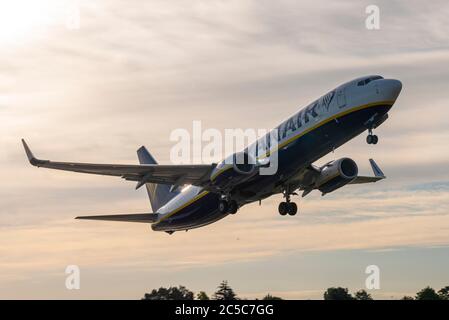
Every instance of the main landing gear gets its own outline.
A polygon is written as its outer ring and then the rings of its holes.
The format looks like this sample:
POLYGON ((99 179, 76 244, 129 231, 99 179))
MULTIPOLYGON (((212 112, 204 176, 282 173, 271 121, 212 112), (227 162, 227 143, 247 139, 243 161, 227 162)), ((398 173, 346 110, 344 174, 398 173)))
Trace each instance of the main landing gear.
POLYGON ((234 214, 238 211, 238 205, 236 201, 234 200, 226 200, 224 199, 219 201, 218 210, 219 208, 220 213, 225 214, 225 213, 234 214))
POLYGON ((372 129, 369 129, 368 131, 368 135, 366 139, 367 143, 370 144, 377 144, 378 142, 378 136, 373 134, 372 129))
POLYGON ((298 210, 297 204, 295 202, 291 202, 290 199, 291 194, 296 195, 296 193, 290 193, 287 189, 283 191, 286 201, 280 203, 278 208, 279 212, 280 215, 284 216, 287 214, 291 216, 293 216, 297 214, 298 210))
POLYGON ((281 202, 278 207, 279 213, 280 215, 284 216, 287 214, 292 215, 290 216, 296 215, 297 211, 298 211, 297 204, 293 202, 281 202))

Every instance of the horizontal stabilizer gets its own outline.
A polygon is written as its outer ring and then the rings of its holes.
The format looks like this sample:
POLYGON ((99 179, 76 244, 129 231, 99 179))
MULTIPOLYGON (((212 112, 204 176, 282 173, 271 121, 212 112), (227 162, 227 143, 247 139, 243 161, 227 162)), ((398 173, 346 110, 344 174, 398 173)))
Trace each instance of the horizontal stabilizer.
POLYGON ((129 214, 107 215, 84 216, 82 216, 77 217, 74 219, 96 220, 110 221, 125 222, 151 223, 157 221, 158 215, 159 214, 151 213, 141 213, 137 214, 129 214))

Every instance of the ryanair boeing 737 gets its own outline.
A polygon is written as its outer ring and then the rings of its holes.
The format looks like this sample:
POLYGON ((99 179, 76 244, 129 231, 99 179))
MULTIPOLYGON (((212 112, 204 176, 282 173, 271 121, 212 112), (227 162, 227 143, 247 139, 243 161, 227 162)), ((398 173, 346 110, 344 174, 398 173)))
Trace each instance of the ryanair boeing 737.
POLYGON ((375 75, 355 79, 340 86, 321 97, 289 118, 277 127, 277 143, 271 145, 268 138, 264 137, 254 143, 267 143, 268 152, 253 159, 248 151, 251 146, 242 151, 231 156, 231 159, 242 158, 247 159, 242 163, 224 160, 220 163, 207 165, 159 165, 143 145, 137 152, 140 165, 103 164, 60 162, 37 159, 22 139, 28 159, 33 166, 92 174, 118 176, 126 180, 137 182, 136 189, 145 185, 149 196, 153 213, 89 216, 77 217, 77 219, 84 219, 150 223, 153 230, 170 233, 201 227, 219 220, 230 214, 235 214, 243 205, 256 201, 260 201, 274 194, 282 193, 285 200, 279 204, 279 214, 284 215, 295 215, 299 209, 290 197, 300 190, 303 197, 317 188, 323 195, 349 184, 358 184, 375 182, 385 178, 384 174, 371 158, 370 161, 374 176, 359 176, 357 164, 351 158, 342 158, 318 167, 312 163, 365 131, 369 133, 366 140, 368 144, 378 144, 378 138, 372 131, 385 121, 402 88, 400 81, 375 75), (261 167, 266 166, 269 161, 258 161, 277 151, 277 172, 271 175, 263 175, 259 173, 261 167))

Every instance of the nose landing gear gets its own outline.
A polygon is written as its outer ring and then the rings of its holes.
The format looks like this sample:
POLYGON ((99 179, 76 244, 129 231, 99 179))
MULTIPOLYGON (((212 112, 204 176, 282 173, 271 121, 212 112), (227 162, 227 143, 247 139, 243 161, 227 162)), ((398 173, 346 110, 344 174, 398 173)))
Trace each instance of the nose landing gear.
POLYGON ((369 129, 368 131, 368 135, 366 139, 367 144, 377 144, 378 142, 378 136, 373 134, 372 129, 369 129))

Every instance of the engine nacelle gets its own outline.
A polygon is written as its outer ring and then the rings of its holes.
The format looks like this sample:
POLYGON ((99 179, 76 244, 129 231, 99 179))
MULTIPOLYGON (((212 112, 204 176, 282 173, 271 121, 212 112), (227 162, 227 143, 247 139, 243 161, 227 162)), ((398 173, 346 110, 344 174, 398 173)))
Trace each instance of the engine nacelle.
POLYGON ((331 162, 326 165, 321 169, 321 173, 315 183, 316 188, 320 190, 323 194, 329 193, 347 184, 356 178, 358 174, 358 168, 356 163, 352 159, 348 158, 342 158, 331 162))
POLYGON ((236 173, 246 175, 252 175, 255 171, 257 169, 255 159, 247 153, 245 152, 242 152, 234 154, 233 163, 233 169, 236 173))
POLYGON ((217 165, 211 174, 211 183, 219 189, 224 190, 229 190, 250 178, 257 173, 258 167, 255 162, 255 160, 252 156, 245 152, 241 152, 230 156, 217 165))

